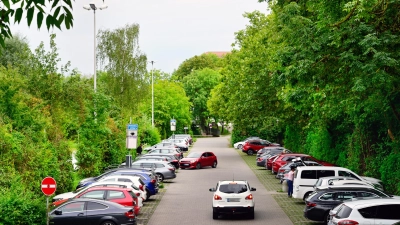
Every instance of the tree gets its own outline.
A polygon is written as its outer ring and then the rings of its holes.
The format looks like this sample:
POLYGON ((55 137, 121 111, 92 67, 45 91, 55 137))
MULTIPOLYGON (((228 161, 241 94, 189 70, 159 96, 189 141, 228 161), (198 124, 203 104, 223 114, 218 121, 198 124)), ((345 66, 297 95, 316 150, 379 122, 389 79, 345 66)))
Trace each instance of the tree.
POLYGON ((98 55, 102 64, 104 65, 104 69, 107 73, 103 87, 104 91, 109 93, 117 102, 120 107, 128 108, 129 107, 134 111, 138 110, 139 103, 144 100, 145 94, 144 94, 148 88, 146 84, 146 77, 147 57, 139 49, 139 45, 138 41, 139 35, 139 25, 134 24, 113 30, 100 30, 98 36, 98 55))
POLYGON ((187 95, 192 103, 192 114, 193 118, 198 119, 202 128, 204 132, 209 132, 207 121, 210 116, 207 106, 207 102, 210 96, 211 90, 217 86, 220 81, 220 76, 219 72, 209 68, 205 68, 201 70, 196 70, 192 72, 187 76, 183 80, 183 85, 187 95))
POLYGON ((1 30, 0 39, 0 44, 4 47, 4 42, 6 38, 11 38, 12 34, 11 30, 9 26, 13 18, 15 23, 20 23, 23 17, 25 10, 26 12, 26 20, 29 27, 32 23, 35 17, 37 23, 37 27, 40 29, 43 23, 44 17, 46 17, 45 21, 47 29, 49 30, 55 26, 60 29, 63 23, 68 30, 73 26, 72 4, 72 0, 5 0, 1 0, 4 6, 0 10, 0 26, 1 30), (49 12, 46 12, 46 9, 49 9, 49 12))
POLYGON ((173 73, 173 79, 175 80, 182 81, 184 77, 188 76, 192 72, 196 70, 200 70, 206 68, 216 69, 220 67, 221 67, 221 59, 216 56, 215 54, 209 53, 205 53, 203 54, 197 57, 197 55, 184 61, 184 62, 180 64, 179 68, 173 73))

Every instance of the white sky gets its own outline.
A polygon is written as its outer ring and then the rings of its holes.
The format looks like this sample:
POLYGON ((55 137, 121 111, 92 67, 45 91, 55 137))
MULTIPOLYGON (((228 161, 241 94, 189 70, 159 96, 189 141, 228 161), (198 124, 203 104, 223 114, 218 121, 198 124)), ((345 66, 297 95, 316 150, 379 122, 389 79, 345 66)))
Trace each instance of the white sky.
MULTIPOLYGON (((256 0, 104 0, 109 7, 105 10, 96 10, 96 29, 114 29, 122 27, 127 24, 138 23, 140 27, 139 44, 141 51, 147 55, 149 61, 155 61, 154 68, 170 73, 175 69, 185 60, 208 51, 231 51, 231 45, 234 41, 234 33, 245 28, 249 21, 243 17, 243 13, 257 10, 267 13, 267 3, 260 3, 256 0)), ((53 30, 57 34, 56 41, 59 51, 59 55, 62 60, 62 65, 71 60, 72 68, 76 68, 84 74, 93 74, 94 52, 93 41, 94 29, 93 20, 93 11, 84 10, 82 5, 89 4, 91 0, 75 0, 74 5, 74 27, 68 31, 64 28, 61 32, 57 29, 53 30)), ((44 22, 40 31, 36 26, 36 21, 32 21, 32 27, 28 28, 25 20, 19 25, 12 25, 12 33, 20 33, 28 39, 33 50, 43 41, 45 46, 49 47, 49 35, 44 22)), ((96 5, 101 6, 104 2, 96 0, 96 5)))

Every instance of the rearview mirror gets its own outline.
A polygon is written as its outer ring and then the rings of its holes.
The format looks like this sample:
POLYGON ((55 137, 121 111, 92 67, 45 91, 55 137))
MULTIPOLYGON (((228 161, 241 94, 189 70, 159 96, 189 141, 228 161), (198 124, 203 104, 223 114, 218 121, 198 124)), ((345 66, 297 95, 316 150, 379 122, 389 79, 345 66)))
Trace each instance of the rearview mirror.
POLYGON ((210 188, 209 191, 211 192, 215 192, 217 190, 214 188, 210 188))
POLYGON ((62 215, 62 211, 60 210, 55 210, 54 214, 55 213, 57 215, 62 215))
POLYGON ((250 191, 256 191, 256 188, 252 187, 251 186, 250 191))

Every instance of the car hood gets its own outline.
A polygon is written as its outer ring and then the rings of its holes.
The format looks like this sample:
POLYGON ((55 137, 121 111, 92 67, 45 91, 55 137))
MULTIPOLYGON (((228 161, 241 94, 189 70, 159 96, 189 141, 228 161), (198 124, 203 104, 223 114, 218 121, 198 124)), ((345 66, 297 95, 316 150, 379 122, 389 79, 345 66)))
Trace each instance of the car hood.
POLYGON ((72 192, 65 192, 67 193, 60 194, 53 197, 53 199, 66 199, 75 197, 76 194, 72 192))

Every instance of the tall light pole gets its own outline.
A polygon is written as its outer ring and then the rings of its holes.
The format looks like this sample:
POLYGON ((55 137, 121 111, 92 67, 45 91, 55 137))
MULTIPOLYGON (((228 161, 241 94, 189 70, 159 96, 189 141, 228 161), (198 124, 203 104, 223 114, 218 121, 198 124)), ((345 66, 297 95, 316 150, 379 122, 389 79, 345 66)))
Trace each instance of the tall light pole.
POLYGON ((152 126, 154 129, 154 82, 153 73, 153 69, 154 61, 150 61, 150 62, 152 65, 151 77, 152 89, 152 126))
POLYGON ((83 6, 84 9, 89 10, 93 10, 94 14, 94 90, 96 93, 97 89, 97 77, 96 75, 97 61, 96 50, 97 52, 96 37, 96 10, 98 9, 103 10, 109 7, 107 5, 103 5, 98 8, 97 8, 95 3, 93 2, 92 2, 88 5, 83 6))

